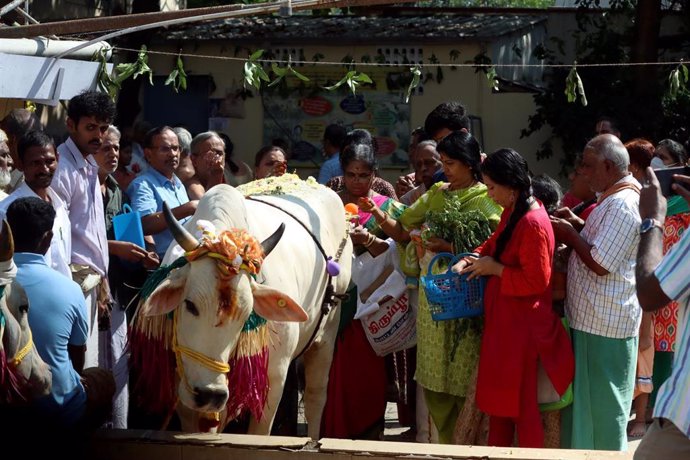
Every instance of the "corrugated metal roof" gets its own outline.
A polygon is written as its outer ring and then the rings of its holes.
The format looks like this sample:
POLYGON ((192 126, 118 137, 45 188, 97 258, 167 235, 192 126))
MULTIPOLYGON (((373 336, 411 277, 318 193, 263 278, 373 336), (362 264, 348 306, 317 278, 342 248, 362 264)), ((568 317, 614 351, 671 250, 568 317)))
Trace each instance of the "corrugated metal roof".
POLYGON ((333 45, 367 41, 406 43, 443 42, 467 40, 472 41, 488 41, 494 38, 525 29, 545 21, 547 16, 533 15, 460 15, 444 14, 421 16, 334 16, 326 17, 296 16, 288 17, 268 16, 231 19, 171 28, 159 33, 158 37, 169 40, 231 40, 235 43, 244 42, 288 41, 292 43, 302 43, 317 42, 324 45, 324 40, 334 39, 333 45))

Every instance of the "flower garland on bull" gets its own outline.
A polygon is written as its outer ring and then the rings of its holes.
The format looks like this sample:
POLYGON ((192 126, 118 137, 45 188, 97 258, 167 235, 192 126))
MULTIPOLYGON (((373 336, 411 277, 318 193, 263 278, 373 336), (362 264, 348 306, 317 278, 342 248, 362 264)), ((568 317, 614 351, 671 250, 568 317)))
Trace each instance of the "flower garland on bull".
MULTIPOLYGON (((130 341, 132 367, 139 371, 133 393, 140 395, 137 403, 154 413, 167 413, 169 420, 177 403, 175 391, 175 373, 184 383, 190 392, 195 393, 187 382, 183 371, 182 354, 211 370, 227 374, 229 397, 226 407, 229 420, 248 412, 257 419, 261 418, 269 390, 268 372, 269 338, 266 320, 253 311, 243 325, 237 344, 227 363, 217 362, 195 351, 179 345, 176 338, 177 322, 177 308, 170 314, 150 317, 136 316, 130 341)), ((215 258, 220 277, 221 303, 219 310, 229 313, 231 308, 229 292, 223 292, 227 287, 227 281, 243 270, 254 276, 259 273, 264 257, 261 243, 243 229, 228 229, 216 235, 212 224, 200 220, 198 224, 202 234, 200 244, 196 249, 189 251, 169 265, 160 267, 147 280, 141 291, 140 306, 169 275, 174 270, 202 257, 215 258)), ((205 416, 213 421, 219 422, 219 414, 212 413, 205 416)))
MULTIPOLYGON (((8 359, 2 342, 4 337, 6 322, 5 314, 0 309, 0 405, 9 405, 26 403, 29 398, 29 382, 18 370, 18 366, 31 349, 33 343, 30 335, 24 347, 18 351, 12 359, 8 359)), ((0 285, 0 300, 4 296, 6 285, 0 285)))

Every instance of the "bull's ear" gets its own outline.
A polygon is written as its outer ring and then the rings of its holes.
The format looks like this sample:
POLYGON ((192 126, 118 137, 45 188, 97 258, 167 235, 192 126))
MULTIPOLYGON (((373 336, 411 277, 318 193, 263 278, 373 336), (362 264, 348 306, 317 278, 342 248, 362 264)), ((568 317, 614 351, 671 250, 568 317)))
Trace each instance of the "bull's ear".
POLYGON ((304 310, 292 299, 287 295, 274 289, 252 282, 252 288, 254 300, 254 311, 263 318, 273 321, 289 322, 303 322, 307 320, 308 316, 304 310))
POLYGON ((166 314, 170 312, 182 302, 188 271, 188 266, 175 270, 155 289, 140 308, 139 314, 145 316, 152 316, 166 314))

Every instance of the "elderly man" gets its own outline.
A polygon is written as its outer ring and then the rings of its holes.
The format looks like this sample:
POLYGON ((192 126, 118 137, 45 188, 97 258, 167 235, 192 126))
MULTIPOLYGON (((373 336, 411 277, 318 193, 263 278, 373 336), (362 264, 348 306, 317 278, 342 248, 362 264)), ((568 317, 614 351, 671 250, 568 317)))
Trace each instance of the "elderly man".
POLYGON ((30 131, 20 141, 18 147, 18 155, 25 180, 19 187, 6 198, 0 202, 0 219, 5 217, 8 207, 19 198, 28 197, 37 197, 50 204, 56 212, 52 230, 52 238, 49 249, 45 256, 46 264, 72 280, 70 265, 71 257, 71 226, 66 205, 50 185, 58 166, 58 157, 55 150, 53 139, 41 131, 30 131))
MULTIPOLYGON (((18 145, 19 141, 24 135, 30 131, 43 129, 39 119, 34 112, 26 109, 12 109, 0 122, 0 128, 4 131, 8 138, 7 142, 10 150, 10 154, 15 165, 18 165, 18 145)), ((20 186, 24 179, 23 173, 19 169, 15 169, 12 173, 10 183, 7 192, 10 193, 20 186)))
POLYGON ((563 428, 565 445, 571 435, 572 448, 583 449, 624 450, 628 447, 626 429, 633 397, 641 309, 635 293, 635 256, 639 240, 640 217, 638 212, 640 185, 628 171, 629 159, 626 149, 617 137, 607 134, 595 137, 586 145, 580 170, 591 187, 598 195, 598 204, 587 220, 580 234, 566 219, 552 217, 556 238, 573 249, 568 265, 566 312, 572 331, 576 365, 574 384, 574 404, 564 413, 563 428))
POLYGON ((217 133, 213 131, 209 131, 196 135, 190 144, 191 160, 195 174, 187 183, 187 191, 190 199, 194 200, 202 197, 207 190, 214 186, 224 182, 225 150, 225 143, 217 133))
POLYGON ((89 335, 87 343, 85 367, 98 367, 98 312, 106 308, 109 301, 109 291, 106 278, 109 257, 104 218, 104 210, 98 178, 98 166, 93 157, 102 144, 106 132, 115 117, 115 105, 108 95, 95 91, 85 91, 74 97, 69 102, 66 122, 69 138, 57 148, 60 159, 57 171, 51 185, 66 204, 71 224, 72 242, 71 267, 74 280, 81 285, 89 312, 89 335))
MULTIPOLYGON (((677 327, 679 340, 671 377, 661 386, 654 409, 654 422, 635 452, 635 460, 649 460, 654 459, 677 460, 690 458, 690 404, 687 398, 690 393, 690 303, 690 260, 688 256, 690 249, 690 232, 685 232, 680 241, 663 257, 663 223, 666 213, 667 202, 661 193, 659 183, 652 169, 647 168, 646 179, 640 200, 640 215, 643 220, 639 230, 641 237, 637 258, 636 278, 637 282, 637 296, 644 311, 657 311, 673 300, 678 301, 679 315, 677 327)), ((690 176, 676 176, 677 183, 673 185, 675 191, 690 204, 690 176)))
POLYGON ((11 173, 14 163, 10 154, 7 135, 4 131, 0 130, 0 200, 8 196, 7 191, 9 185, 11 181, 11 173))
POLYGON ((442 169, 442 165, 439 154, 436 149, 437 143, 432 140, 425 140, 418 143, 414 157, 414 164, 415 174, 419 179, 421 184, 413 188, 401 197, 400 201, 408 207, 424 194, 434 183, 434 177, 436 173, 442 169))
POLYGON ((145 235, 152 235, 155 243, 155 251, 161 260, 173 240, 173 236, 167 226, 163 213, 163 202, 167 202, 174 216, 183 223, 196 211, 197 200, 190 201, 184 186, 175 173, 179 164, 180 148, 178 137, 170 126, 162 126, 151 130, 146 135, 144 142, 144 155, 150 167, 136 178, 127 189, 126 193, 130 199, 132 208, 141 213, 143 230, 145 235))

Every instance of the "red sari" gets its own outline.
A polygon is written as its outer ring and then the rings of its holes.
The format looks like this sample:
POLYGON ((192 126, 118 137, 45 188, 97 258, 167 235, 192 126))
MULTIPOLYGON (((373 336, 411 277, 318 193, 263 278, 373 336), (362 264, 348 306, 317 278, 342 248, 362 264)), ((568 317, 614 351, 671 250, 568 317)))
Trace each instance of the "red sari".
MULTIPOLYGON (((484 327, 480 354, 476 401, 481 411, 493 416, 515 418, 520 416, 522 394, 532 394, 536 403, 536 376, 526 375, 525 369, 535 370, 538 358, 557 391, 562 395, 573 380, 574 372, 574 359, 570 340, 558 317, 552 309, 550 281, 555 242, 552 227, 546 211, 542 207, 528 211, 517 224, 500 258, 500 262, 505 266, 501 277, 491 276, 488 280, 484 297, 485 310, 484 327), (523 388, 524 384, 534 388, 523 388)), ((483 256, 494 255, 498 235, 503 231, 510 216, 510 210, 505 210, 496 231, 478 251, 483 256)))

